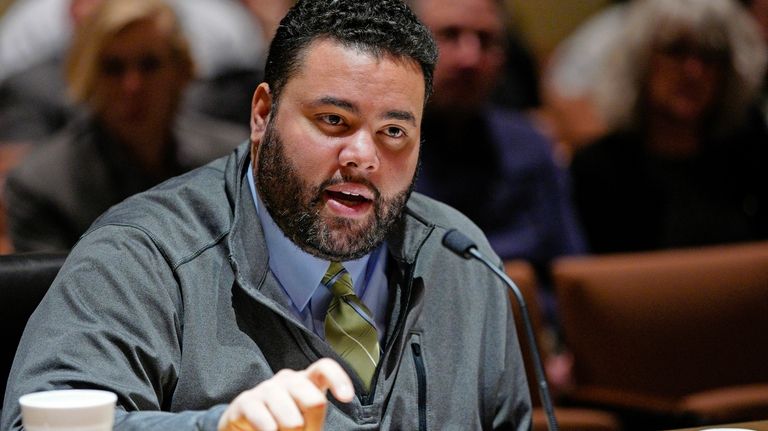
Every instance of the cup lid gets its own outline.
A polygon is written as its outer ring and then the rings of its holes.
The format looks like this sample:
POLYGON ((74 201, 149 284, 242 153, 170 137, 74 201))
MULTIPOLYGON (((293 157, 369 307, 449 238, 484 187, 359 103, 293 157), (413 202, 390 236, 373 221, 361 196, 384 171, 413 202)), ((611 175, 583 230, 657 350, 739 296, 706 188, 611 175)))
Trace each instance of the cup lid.
POLYGON ((102 390, 84 389, 67 389, 63 390, 44 391, 27 394, 20 397, 19 402, 24 407, 54 409, 71 409, 92 407, 116 403, 117 397, 114 393, 102 390))
POLYGON ((70 390, 58 390, 39 392, 27 394, 19 398, 22 414, 22 421, 26 429, 87 430, 110 429, 114 420, 114 413, 117 396, 111 392, 99 390, 72 389, 70 390))

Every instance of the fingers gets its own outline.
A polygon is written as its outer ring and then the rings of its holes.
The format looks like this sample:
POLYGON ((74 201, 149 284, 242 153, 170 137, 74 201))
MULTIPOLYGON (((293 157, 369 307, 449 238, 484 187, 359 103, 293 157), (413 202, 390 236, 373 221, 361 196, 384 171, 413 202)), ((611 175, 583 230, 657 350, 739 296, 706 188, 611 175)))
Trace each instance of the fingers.
MULTIPOLYGON (((290 370, 281 370, 275 377, 273 382, 267 387, 261 400, 274 418, 280 429, 300 429, 304 426, 307 419, 305 413, 320 410, 324 418, 326 399, 324 390, 323 392, 313 384, 301 373, 290 370)), ((311 415, 316 421, 317 413, 311 415)))
POLYGON ((336 362, 328 358, 322 358, 311 365, 302 373, 306 373, 308 379, 324 392, 330 389, 335 398, 343 402, 348 402, 352 400, 354 396, 354 391, 352 383, 349 377, 341 366, 336 362))
POLYGON ((338 363, 329 359, 321 359, 303 371, 282 370, 273 377, 236 397, 225 411, 219 422, 219 431, 251 431, 274 430, 321 430, 324 422, 327 402, 326 391, 330 389, 336 398, 345 402, 351 401, 355 395, 350 379, 338 363))

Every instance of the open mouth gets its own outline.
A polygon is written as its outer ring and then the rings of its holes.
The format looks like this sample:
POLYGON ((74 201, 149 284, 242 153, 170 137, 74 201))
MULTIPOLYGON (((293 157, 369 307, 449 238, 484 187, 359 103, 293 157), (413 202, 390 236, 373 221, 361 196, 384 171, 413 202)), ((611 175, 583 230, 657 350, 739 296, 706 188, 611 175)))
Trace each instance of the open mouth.
POLYGON ((334 191, 326 190, 325 192, 328 199, 333 200, 345 206, 350 207, 357 207, 364 204, 371 203, 371 199, 369 199, 363 196, 358 194, 340 191, 334 191))

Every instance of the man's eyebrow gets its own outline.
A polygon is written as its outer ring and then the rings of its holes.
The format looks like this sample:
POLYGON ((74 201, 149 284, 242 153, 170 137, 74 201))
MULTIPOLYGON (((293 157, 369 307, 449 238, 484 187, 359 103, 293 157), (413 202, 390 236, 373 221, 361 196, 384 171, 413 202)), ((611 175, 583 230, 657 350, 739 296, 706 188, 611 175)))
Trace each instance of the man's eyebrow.
POLYGON ((354 105, 350 102, 345 100, 330 96, 324 96, 310 103, 310 106, 315 107, 320 107, 326 105, 330 105, 338 107, 347 110, 356 114, 360 113, 358 107, 354 105))
POLYGON ((393 110, 385 113, 381 118, 388 119, 392 119, 406 121, 410 123, 414 126, 416 126, 416 119, 414 114, 408 111, 393 110))

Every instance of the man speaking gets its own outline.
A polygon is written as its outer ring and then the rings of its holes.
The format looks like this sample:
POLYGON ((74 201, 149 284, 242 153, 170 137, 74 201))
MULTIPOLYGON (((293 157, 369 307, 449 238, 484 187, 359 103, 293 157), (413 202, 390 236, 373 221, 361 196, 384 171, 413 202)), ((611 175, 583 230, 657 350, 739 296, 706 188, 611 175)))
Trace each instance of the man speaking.
POLYGON ((114 430, 250 430, 305 429, 356 430, 530 429, 530 400, 506 290, 493 275, 474 262, 462 260, 440 244, 445 231, 457 227, 494 256, 480 230, 455 210, 411 191, 418 164, 423 107, 430 92, 437 51, 429 32, 400 0, 299 0, 282 21, 271 44, 264 82, 256 89, 252 103, 251 140, 229 156, 126 200, 103 215, 79 241, 29 324, 19 347, 5 399, 1 429, 21 429, 18 396, 35 391, 71 388, 109 389, 119 396, 114 430))

